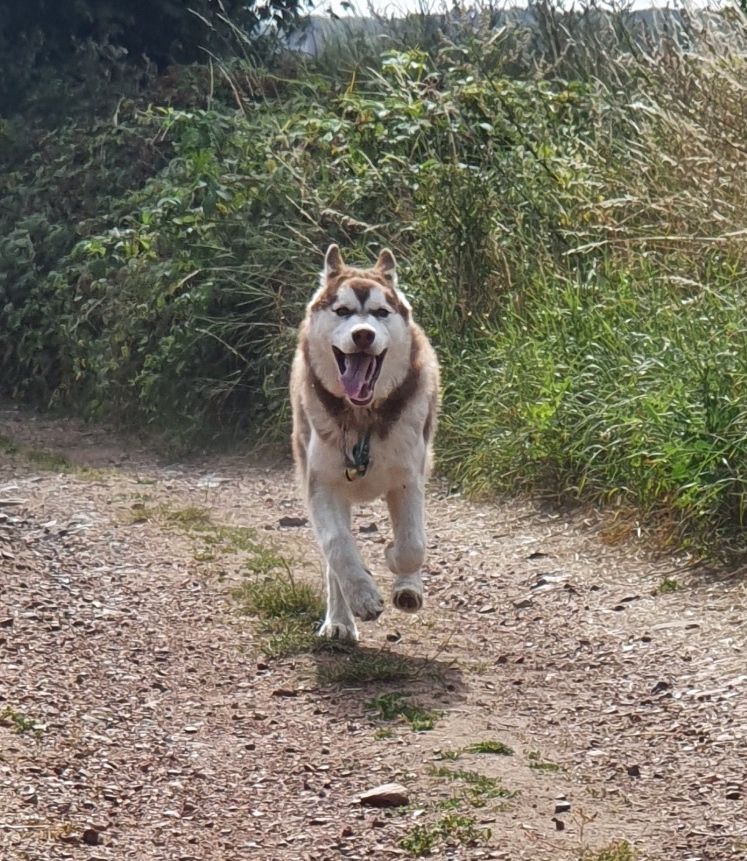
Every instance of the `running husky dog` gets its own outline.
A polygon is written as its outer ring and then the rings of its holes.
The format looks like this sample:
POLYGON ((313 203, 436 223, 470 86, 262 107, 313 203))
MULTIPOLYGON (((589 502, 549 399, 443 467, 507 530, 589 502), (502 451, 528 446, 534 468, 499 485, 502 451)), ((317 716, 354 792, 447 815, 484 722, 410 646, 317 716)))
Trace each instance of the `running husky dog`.
POLYGON ((424 490, 431 459, 431 441, 435 431, 438 405, 439 373, 436 355, 422 330, 412 320, 410 305, 397 287, 396 263, 391 250, 382 250, 374 267, 363 271, 346 265, 336 244, 327 249, 320 285, 310 302, 300 330, 291 378, 294 457, 316 535, 326 560, 327 613, 319 634, 331 638, 358 640, 355 618, 375 620, 383 610, 383 602, 370 571, 364 566, 351 531, 351 505, 385 497, 392 522, 394 540, 386 549, 387 565, 395 575, 393 605, 404 612, 417 612, 424 602, 420 571, 425 557, 424 490))

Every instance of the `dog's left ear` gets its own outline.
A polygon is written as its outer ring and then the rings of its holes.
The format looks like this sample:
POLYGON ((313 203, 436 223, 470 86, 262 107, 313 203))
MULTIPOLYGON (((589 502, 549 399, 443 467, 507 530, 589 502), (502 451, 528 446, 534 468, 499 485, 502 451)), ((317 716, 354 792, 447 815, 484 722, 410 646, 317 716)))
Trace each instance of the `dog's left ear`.
POLYGON ((341 271, 344 265, 341 253, 337 244, 331 244, 328 248, 325 256, 324 275, 328 278, 333 277, 341 271))
POLYGON ((385 247, 379 254, 376 264, 376 269, 380 272, 396 286, 397 279, 396 268, 396 261, 392 251, 385 247))

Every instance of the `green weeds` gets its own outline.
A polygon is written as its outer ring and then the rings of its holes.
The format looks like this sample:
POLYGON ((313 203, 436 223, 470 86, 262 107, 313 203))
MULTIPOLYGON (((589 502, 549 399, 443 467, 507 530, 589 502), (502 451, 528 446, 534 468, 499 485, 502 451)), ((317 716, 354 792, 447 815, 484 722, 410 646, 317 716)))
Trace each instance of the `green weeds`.
POLYGON ((408 695, 396 692, 383 694, 367 703, 367 708, 373 712, 376 718, 385 721, 402 720, 406 721, 414 732, 418 732, 431 730, 440 714, 440 712, 422 707, 409 701, 408 695))
POLYGON ((518 24, 495 32, 486 18, 441 40, 422 23, 394 28, 383 54, 373 40, 343 40, 315 62, 282 57, 282 76, 237 58, 224 66, 231 83, 207 91, 209 77, 188 69, 170 73, 186 84, 175 103, 155 80, 141 101, 125 100, 116 115, 77 112, 51 134, 36 132, 19 118, 3 127, 0 233, 0 381, 11 396, 168 430, 177 444, 205 434, 276 439, 288 435, 287 379, 297 323, 315 283, 325 243, 338 240, 352 263, 368 261, 382 244, 391 245, 401 262, 401 281, 442 359, 444 386, 439 465, 473 494, 528 490, 587 500, 633 513, 618 540, 647 531, 663 544, 687 546, 696 553, 726 556, 747 553, 747 331, 742 318, 747 295, 747 183, 732 141, 747 139, 747 113, 734 112, 747 86, 747 69, 728 46, 728 19, 693 51, 678 51, 655 68, 629 48, 638 38, 622 17, 603 39, 582 13, 561 16, 541 4, 535 8, 554 50, 551 57, 518 24))
POLYGON ((431 854, 434 849, 442 845, 451 846, 472 846, 486 842, 490 839, 491 833, 490 829, 478 827, 475 820, 471 817, 459 814, 447 814, 434 823, 415 826, 400 842, 400 847, 414 857, 423 857, 431 854))
POLYGON ((435 759, 442 761, 455 761, 459 759, 463 753, 463 749, 448 749, 446 750, 440 750, 436 752, 435 759))
POLYGON ((628 842, 624 840, 622 841, 616 841, 601 849, 595 850, 586 850, 581 857, 581 861, 636 861, 637 854, 628 842))
POLYGON ((502 742, 495 740, 486 740, 468 746, 465 750, 470 753, 487 754, 492 754, 504 756, 511 756, 515 753, 512 748, 502 742))
POLYGON ((548 760, 544 760, 539 752, 535 751, 531 751, 527 753, 527 757, 529 768, 539 771, 552 772, 558 772, 563 770, 563 766, 548 760))
POLYGON ((317 672, 319 683, 327 685, 334 684, 348 687, 376 683, 390 683, 412 680, 418 675, 419 669, 407 658, 387 651, 377 651, 339 646, 332 642, 322 641, 318 650, 334 652, 325 660, 320 662, 317 672))
POLYGON ((504 756, 512 756, 514 753, 513 749, 504 743, 497 740, 485 740, 467 746, 463 748, 437 751, 436 756, 437 760, 442 760, 457 761, 464 753, 484 754, 488 754, 504 756))
POLYGON ((310 584, 296 581, 287 560, 272 549, 260 547, 247 563, 249 572, 246 580, 233 590, 233 596, 241 611, 256 618, 264 652, 269 657, 281 657, 313 651, 321 645, 315 633, 324 612, 324 604, 321 596, 310 584))
POLYGON ((263 568, 277 566, 279 558, 276 552, 259 541, 256 531, 251 527, 231 526, 216 523, 209 511, 198 506, 188 506, 177 508, 164 504, 150 506, 144 501, 136 501, 130 508, 129 521, 134 524, 152 522, 181 531, 191 536, 198 542, 200 549, 196 554, 199 561, 210 561, 215 558, 215 553, 248 553, 247 565, 261 572, 263 568))
POLYGON ((101 471, 74 463, 60 453, 19 443, 7 436, 0 435, 0 452, 7 454, 21 457, 39 469, 44 471, 75 474, 85 477, 96 477, 101 475, 101 471))
POLYGON ((314 635, 324 612, 324 602, 318 591, 308 583, 295 579, 290 561, 275 547, 261 540, 253 528, 217 524, 208 510, 195 506, 176 508, 165 505, 147 505, 145 501, 138 501, 130 508, 131 523, 154 522, 180 531, 191 537, 197 545, 195 557, 198 561, 213 561, 217 554, 241 554, 244 579, 231 593, 240 611, 256 618, 263 652, 269 657, 283 657, 324 648, 325 644, 314 635))
POLYGON ((461 798, 472 807, 483 807, 492 799, 511 799, 515 793, 503 787, 499 779, 484 775, 478 772, 466 769, 453 769, 444 766, 431 768, 430 774, 451 782, 457 782, 463 785, 461 798))
POLYGON ((37 737, 41 736, 42 730, 37 726, 37 722, 29 716, 17 710, 10 706, 5 706, 0 712, 0 724, 11 728, 14 733, 21 734, 32 733, 37 737))
POLYGON ((671 578, 664 578, 660 583, 655 590, 656 594, 670 594, 679 591, 682 587, 678 580, 671 578))

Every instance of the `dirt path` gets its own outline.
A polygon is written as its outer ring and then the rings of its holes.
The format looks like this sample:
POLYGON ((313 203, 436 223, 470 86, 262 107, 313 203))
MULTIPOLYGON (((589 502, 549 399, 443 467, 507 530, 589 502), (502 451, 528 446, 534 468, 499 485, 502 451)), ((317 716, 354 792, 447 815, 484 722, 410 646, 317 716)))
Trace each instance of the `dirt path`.
MULTIPOLYGON (((167 465, 146 449, 74 423, 35 418, 5 405, 0 415, 0 854, 3 861, 56 859, 193 861, 274 859, 407 858, 430 847, 431 857, 460 859, 730 861, 747 858, 747 583, 743 577, 688 572, 677 558, 654 563, 629 548, 610 548, 594 523, 568 519, 521 504, 474 506, 435 483, 430 502, 426 610, 414 620, 388 609, 378 623, 363 626, 362 662, 398 661, 401 679, 345 686, 328 682, 329 671, 349 665, 351 654, 307 654, 268 660, 257 623, 237 613, 231 589, 246 578, 244 552, 229 540, 205 550, 210 530, 195 536, 183 519, 205 513, 216 536, 254 527, 258 542, 295 560, 296 576, 319 577, 319 562, 304 517, 288 465, 258 466, 236 456, 167 465), (370 703, 397 692, 435 721, 431 731, 414 732, 406 719, 384 720, 370 703), (382 811, 357 804, 358 793, 391 780, 405 785, 410 806, 382 811), (503 743, 512 754, 469 751, 479 742, 503 743)), ((355 519, 365 553, 384 584, 383 546, 388 532, 378 508, 368 508, 355 519)))

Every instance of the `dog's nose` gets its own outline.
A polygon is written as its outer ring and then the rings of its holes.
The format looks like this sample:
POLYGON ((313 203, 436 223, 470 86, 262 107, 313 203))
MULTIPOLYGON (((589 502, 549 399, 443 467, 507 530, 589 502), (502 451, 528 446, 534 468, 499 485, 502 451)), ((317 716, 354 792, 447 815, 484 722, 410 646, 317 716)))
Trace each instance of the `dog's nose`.
POLYGON ((356 330, 351 334, 355 345, 361 348, 369 348, 373 343, 375 338, 375 334, 374 330, 367 328, 361 328, 356 330))

